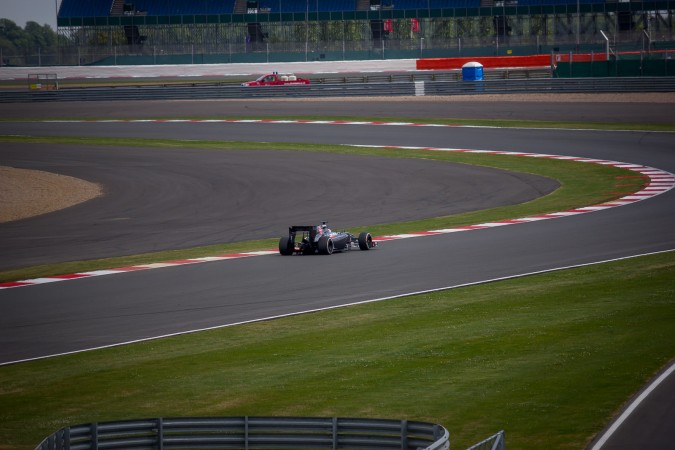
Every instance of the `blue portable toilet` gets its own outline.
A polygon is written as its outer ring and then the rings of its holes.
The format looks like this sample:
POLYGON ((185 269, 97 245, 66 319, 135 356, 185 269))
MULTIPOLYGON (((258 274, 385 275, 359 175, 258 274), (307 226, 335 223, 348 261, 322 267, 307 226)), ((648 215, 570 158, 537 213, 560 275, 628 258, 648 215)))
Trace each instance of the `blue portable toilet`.
POLYGON ((466 62, 462 67, 462 79, 466 81, 483 81, 483 65, 477 62, 466 62))

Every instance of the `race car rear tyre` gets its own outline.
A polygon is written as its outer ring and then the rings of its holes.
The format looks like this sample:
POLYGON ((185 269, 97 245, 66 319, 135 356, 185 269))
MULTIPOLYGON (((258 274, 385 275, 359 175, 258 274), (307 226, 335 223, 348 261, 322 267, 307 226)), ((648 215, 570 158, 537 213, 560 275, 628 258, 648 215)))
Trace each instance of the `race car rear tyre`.
POLYGON ((371 234, 367 232, 361 232, 358 238, 358 242, 360 250, 370 250, 373 246, 374 248, 373 240, 371 234))
POLYGON ((334 244, 331 238, 327 236, 322 236, 317 243, 318 249, 319 254, 325 255, 329 255, 333 253, 334 249, 334 244))
POLYGON ((279 245, 279 251, 281 255, 283 255, 288 256, 293 254, 294 250, 294 242, 287 236, 280 238, 279 245))

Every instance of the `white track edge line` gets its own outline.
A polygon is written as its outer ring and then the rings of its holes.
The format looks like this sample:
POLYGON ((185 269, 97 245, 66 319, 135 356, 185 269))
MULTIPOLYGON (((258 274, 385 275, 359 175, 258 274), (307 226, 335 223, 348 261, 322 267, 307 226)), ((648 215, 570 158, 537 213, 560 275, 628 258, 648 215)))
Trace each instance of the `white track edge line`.
POLYGON ((268 321, 347 307, 379 302, 406 297, 474 286, 508 280, 566 270, 603 264, 671 252, 675 252, 675 248, 666 250, 632 255, 580 264, 558 267, 537 271, 513 275, 443 287, 411 292, 389 296, 321 308, 307 310, 232 323, 173 333, 111 344, 107 345, 72 351, 6 362, 0 362, 0 367, 10 365, 52 358, 117 347, 167 338, 232 327, 242 325, 268 321))
POLYGON ((119 122, 132 123, 241 123, 297 124, 301 125, 310 124, 341 125, 396 126, 437 127, 460 128, 493 129, 505 129, 555 131, 567 131, 578 132, 582 131, 599 132, 629 132, 652 133, 675 133, 675 131, 665 130, 618 129, 614 130, 586 128, 528 127, 509 127, 494 125, 439 124, 420 122, 402 122, 342 121, 337 120, 311 121, 292 119, 288 120, 282 119, 120 119, 80 120, 55 119, 51 120, 32 120, 24 122, 43 123, 115 123, 119 122))
POLYGON ((591 450, 600 450, 603 446, 623 423, 652 392, 666 379, 675 371, 675 363, 674 363, 666 370, 645 389, 623 412, 604 433, 600 439, 594 444, 591 450))

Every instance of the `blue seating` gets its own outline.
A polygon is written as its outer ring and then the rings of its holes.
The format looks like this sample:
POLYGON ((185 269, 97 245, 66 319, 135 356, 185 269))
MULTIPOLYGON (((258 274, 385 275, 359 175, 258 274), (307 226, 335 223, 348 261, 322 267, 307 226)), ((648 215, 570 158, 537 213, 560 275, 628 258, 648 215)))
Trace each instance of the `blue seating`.
POLYGON ((381 7, 385 9, 405 10, 418 9, 440 9, 455 8, 480 7, 480 0, 381 0, 381 7))
POLYGON ((126 0, 126 2, 134 4, 137 11, 145 11, 149 15, 195 15, 218 14, 232 14, 234 7, 234 0, 192 0, 188 1, 184 0, 126 0))
MULTIPOLYGON (((133 4, 136 11, 146 12, 149 15, 197 15, 220 14, 233 14, 235 0, 126 0, 125 4, 133 4)), ((60 7, 58 16, 62 18, 69 17, 101 17, 109 15, 113 0, 63 0, 60 7)))
MULTIPOLYGON (((234 10, 235 0, 126 0, 126 4, 133 4, 136 11, 144 12, 150 16, 232 14, 234 10)), ((349 11, 355 11, 357 0, 259 0, 259 7, 263 12, 278 13, 332 12, 349 11)), ((465 8, 480 8, 480 0, 381 0, 381 7, 385 9, 406 10, 465 8)), ((109 15, 113 0, 62 0, 58 16, 62 18, 75 17, 101 17, 109 15)), ((576 4, 577 0, 518 0, 518 6, 532 6, 576 4)), ((607 0, 579 0, 582 4, 603 3, 607 0)))
POLYGON ((268 11, 272 13, 287 13, 316 12, 356 11, 356 0, 293 0, 259 0, 259 8, 264 11, 268 11))
POLYGON ((112 0, 63 0, 60 7, 58 17, 95 17, 106 16, 109 14, 112 4, 112 0))
MULTIPOLYGON (((518 6, 541 6, 548 5, 546 6, 555 5, 575 4, 578 2, 575 0, 518 0, 518 6)), ((580 0, 580 4, 604 3, 606 0, 580 0)))
POLYGON ((429 8, 434 9, 459 8, 476 8, 480 7, 480 0, 429 0, 429 8))

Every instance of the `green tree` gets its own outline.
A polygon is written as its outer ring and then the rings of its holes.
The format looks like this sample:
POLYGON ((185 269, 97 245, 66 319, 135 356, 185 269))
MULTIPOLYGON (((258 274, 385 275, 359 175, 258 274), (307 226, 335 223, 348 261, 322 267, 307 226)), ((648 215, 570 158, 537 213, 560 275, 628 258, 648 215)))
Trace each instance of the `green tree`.
POLYGON ((40 25, 33 21, 28 21, 24 30, 11 20, 4 18, 0 20, 0 47, 5 55, 27 54, 36 51, 39 47, 42 51, 49 52, 55 52, 57 45, 57 33, 48 25, 40 25))
POLYGON ((48 24, 40 25, 36 22, 30 20, 26 25, 24 32, 26 35, 31 47, 35 48, 37 47, 45 49, 50 49, 55 48, 57 40, 57 35, 48 24))

